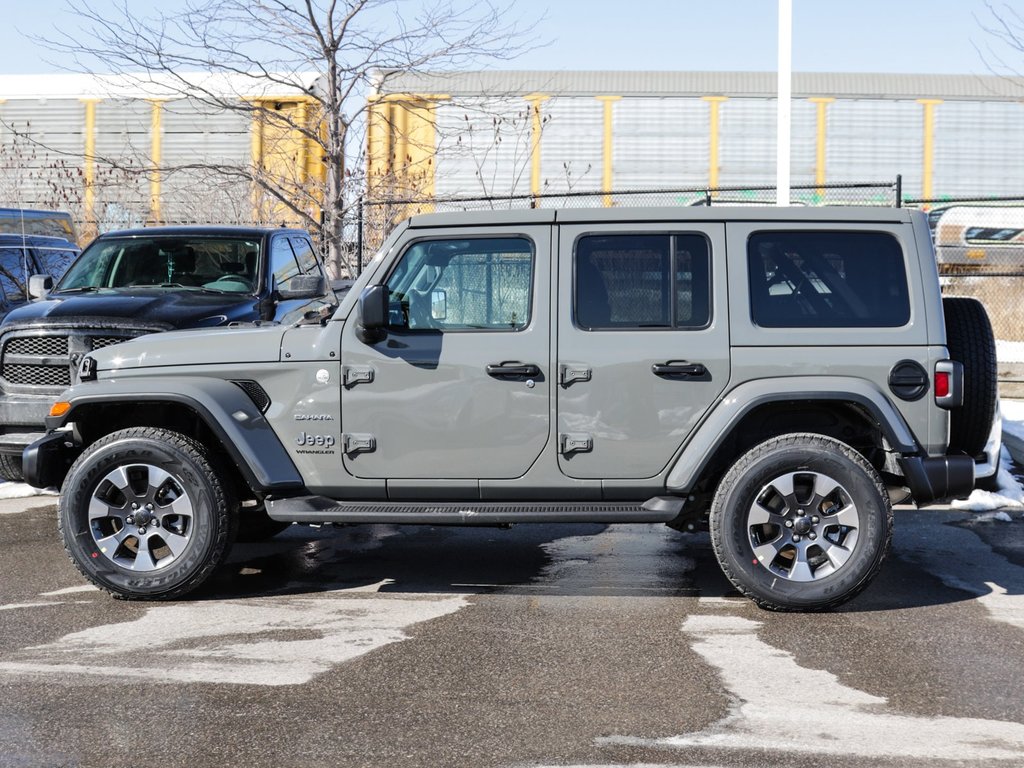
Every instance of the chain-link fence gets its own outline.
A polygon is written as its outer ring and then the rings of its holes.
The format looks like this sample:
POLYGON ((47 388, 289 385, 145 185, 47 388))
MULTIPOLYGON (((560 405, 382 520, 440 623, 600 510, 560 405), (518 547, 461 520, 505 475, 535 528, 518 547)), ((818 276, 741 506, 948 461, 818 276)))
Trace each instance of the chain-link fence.
POLYGON ((1024 195, 1016 197, 967 197, 924 199, 904 199, 904 205, 923 209, 927 211, 944 292, 948 294, 975 297, 985 304, 1000 346, 1000 362, 1024 364, 1024 355, 1015 354, 1013 342, 1024 342, 1024 326, 1021 322, 1021 307, 1024 303, 1024 195))

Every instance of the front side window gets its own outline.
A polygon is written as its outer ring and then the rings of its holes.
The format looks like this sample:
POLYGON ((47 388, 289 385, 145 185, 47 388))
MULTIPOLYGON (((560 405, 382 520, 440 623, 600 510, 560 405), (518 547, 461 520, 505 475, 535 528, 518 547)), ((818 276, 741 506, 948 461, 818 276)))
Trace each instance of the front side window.
POLYGON ((389 325, 392 329, 457 331, 476 330, 521 330, 529 324, 533 276, 533 249, 529 240, 517 237, 432 240, 417 242, 408 248, 387 282, 390 304, 389 325))
POLYGON ((905 325, 911 318, 904 257, 899 242, 891 234, 859 231, 771 231, 754 233, 748 240, 748 261, 752 321, 762 327, 897 327, 905 325))
POLYGON ((24 279, 26 254, 22 248, 0 248, 0 290, 2 290, 1 298, 5 297, 9 300, 26 297, 24 279))
POLYGON ((310 241, 302 237, 291 237, 289 239, 297 261, 302 274, 311 274, 315 275, 320 273, 319 265, 310 241))
POLYGON ((286 237, 277 237, 273 242, 271 249, 271 268, 275 285, 281 286, 301 273, 293 251, 286 237))
POLYGON ((78 250, 44 247, 35 247, 33 251, 42 273, 52 275, 55 279, 61 276, 78 255, 78 250))
POLYGON ((710 323, 710 255, 707 238, 698 234, 624 234, 583 236, 577 241, 575 252, 575 269, 574 316, 577 325, 586 330, 651 328, 704 328, 710 323))

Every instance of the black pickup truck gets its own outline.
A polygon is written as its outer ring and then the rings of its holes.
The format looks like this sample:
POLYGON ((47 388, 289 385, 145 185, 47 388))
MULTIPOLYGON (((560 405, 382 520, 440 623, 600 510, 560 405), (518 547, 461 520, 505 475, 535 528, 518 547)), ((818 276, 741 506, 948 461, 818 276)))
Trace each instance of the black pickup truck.
POLYGON ((145 334, 175 329, 208 327, 251 322, 295 322, 307 314, 318 315, 337 303, 308 233, 298 229, 203 226, 199 227, 156 227, 110 232, 97 237, 70 266, 52 291, 42 278, 31 281, 36 299, 9 312, 0 323, 0 476, 16 481, 23 478, 21 456, 24 447, 45 433, 44 421, 53 399, 75 380, 80 359, 89 352, 145 334))

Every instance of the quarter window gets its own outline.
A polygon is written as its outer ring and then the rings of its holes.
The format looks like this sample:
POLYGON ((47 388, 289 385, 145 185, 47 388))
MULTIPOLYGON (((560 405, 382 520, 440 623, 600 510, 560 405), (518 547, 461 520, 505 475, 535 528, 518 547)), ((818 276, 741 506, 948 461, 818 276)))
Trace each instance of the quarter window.
POLYGON ((577 241, 575 256, 575 294, 574 309, 576 324, 586 330, 633 328, 703 328, 710 323, 710 262, 708 240, 699 234, 626 234, 602 236, 584 236, 577 241))
POLYGON ((772 231, 755 233, 747 240, 752 322, 761 327, 896 327, 905 325, 910 319, 909 297, 903 253, 898 241, 891 234, 855 231, 772 231))
POLYGON ((533 278, 533 248, 526 238, 475 238, 421 241, 410 246, 387 282, 390 303, 389 326, 394 329, 459 331, 476 330, 522 330, 530 322, 531 290, 533 278))

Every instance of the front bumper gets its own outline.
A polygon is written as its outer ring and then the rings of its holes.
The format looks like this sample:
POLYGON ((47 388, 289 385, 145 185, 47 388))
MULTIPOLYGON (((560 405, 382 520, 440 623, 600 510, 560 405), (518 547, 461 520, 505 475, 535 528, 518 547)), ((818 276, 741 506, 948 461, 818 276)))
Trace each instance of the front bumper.
POLYGON ((82 450, 74 444, 71 429, 53 431, 41 437, 26 447, 22 454, 23 473, 26 483, 36 488, 61 487, 71 465, 82 450))

